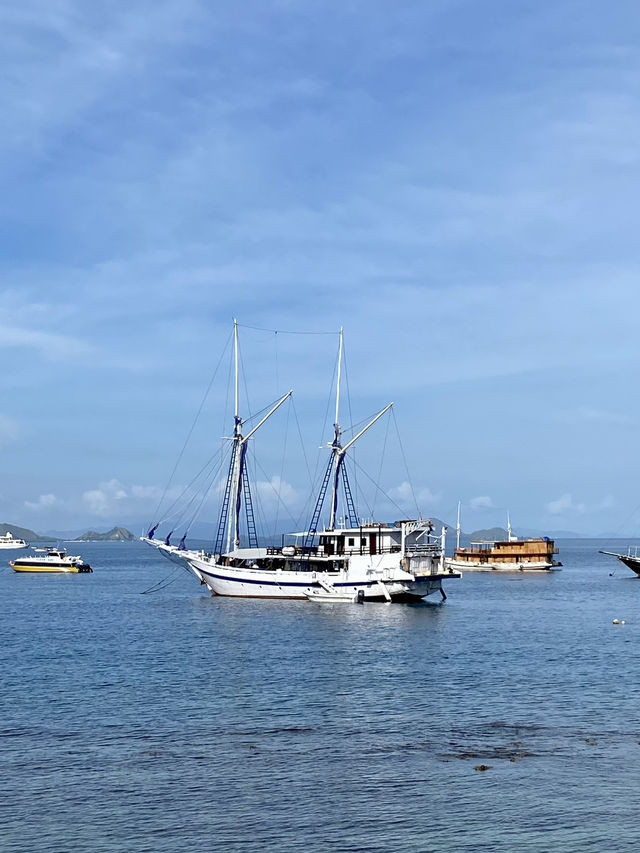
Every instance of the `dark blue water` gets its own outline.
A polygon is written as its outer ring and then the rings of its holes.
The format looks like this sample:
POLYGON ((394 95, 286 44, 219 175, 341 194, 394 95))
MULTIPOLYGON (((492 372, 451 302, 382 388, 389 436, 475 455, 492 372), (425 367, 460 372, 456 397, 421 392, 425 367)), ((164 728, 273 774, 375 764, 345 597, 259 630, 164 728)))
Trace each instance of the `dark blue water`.
POLYGON ((4 853, 150 851, 157 853, 224 851, 536 851, 561 853, 632 849, 640 840, 636 805, 640 764, 640 692, 636 654, 640 632, 640 581, 619 563, 597 553, 598 542, 560 542, 564 571, 544 576, 469 575, 448 583, 445 605, 328 605, 210 598, 193 579, 142 544, 82 544, 80 551, 96 567, 93 575, 59 576, 16 575, 7 567, 0 571, 2 686, 0 724, 1 749, 0 850, 4 853), (175 581, 154 594, 140 593, 166 576, 175 581))

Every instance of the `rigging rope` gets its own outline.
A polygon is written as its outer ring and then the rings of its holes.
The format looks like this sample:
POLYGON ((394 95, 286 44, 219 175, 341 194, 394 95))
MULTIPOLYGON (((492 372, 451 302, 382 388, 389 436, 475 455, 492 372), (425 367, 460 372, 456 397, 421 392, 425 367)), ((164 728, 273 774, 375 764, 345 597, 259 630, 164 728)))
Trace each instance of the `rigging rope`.
POLYGON ((334 331, 296 331, 259 327, 238 323, 238 327, 264 332, 279 334, 300 335, 310 335, 331 336, 340 334, 334 331))
POLYGON ((420 517, 420 509, 419 509, 410 474, 398 426, 394 410, 392 409, 392 413, 398 441, 401 453, 405 468, 405 472, 407 476, 407 480, 417 513, 417 517, 420 517))
POLYGON ((140 592, 140 594, 148 594, 160 591, 173 583, 177 579, 179 570, 183 567, 176 567, 172 575, 169 575, 147 589, 140 592), (166 584, 165 581, 169 581, 166 584))
POLYGON ((158 504, 154 513, 154 518, 157 517, 158 513, 178 467, 183 456, 197 422, 201 414, 205 403, 221 364, 222 360, 230 341, 232 332, 230 333, 224 346, 219 360, 199 406, 195 417, 186 437, 183 445, 158 504))
MULTIPOLYGON (((380 458, 380 464, 378 472, 377 483, 379 484, 381 480, 382 474, 382 470, 385 458, 389 431, 391 422, 388 417, 386 420, 386 426, 383 444, 382 451, 380 458)), ((375 516, 375 500, 377 493, 377 491, 374 495, 374 499, 372 509, 372 516, 375 516)))

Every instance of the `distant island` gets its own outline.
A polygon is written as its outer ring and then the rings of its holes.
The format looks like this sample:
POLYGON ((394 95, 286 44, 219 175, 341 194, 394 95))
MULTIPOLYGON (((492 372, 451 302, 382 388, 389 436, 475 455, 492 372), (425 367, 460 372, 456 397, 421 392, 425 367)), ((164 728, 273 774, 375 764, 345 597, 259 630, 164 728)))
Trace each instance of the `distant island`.
POLYGON ((474 531, 467 536, 475 541, 507 541, 509 535, 507 530, 501 527, 492 527, 494 528, 483 529, 474 531))
POLYGON ((127 529, 123 527, 114 527, 105 533, 101 533, 91 530, 73 540, 74 541, 82 541, 86 542, 95 541, 135 541, 136 537, 127 529))

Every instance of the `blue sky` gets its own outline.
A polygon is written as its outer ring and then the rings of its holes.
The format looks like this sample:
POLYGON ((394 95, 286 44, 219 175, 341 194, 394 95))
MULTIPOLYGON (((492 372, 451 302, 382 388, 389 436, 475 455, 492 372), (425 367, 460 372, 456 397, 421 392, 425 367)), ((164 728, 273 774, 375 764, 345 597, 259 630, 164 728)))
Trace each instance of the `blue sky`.
MULTIPOLYGON (((0 518, 42 531, 149 521, 236 317, 248 327, 335 333, 344 325, 355 420, 392 401, 422 513, 453 519, 460 498, 466 529, 502 523, 509 507, 515 527, 632 533, 639 530, 636 466, 640 405, 635 389, 639 366, 637 210, 640 193, 640 19, 636 4, 454 0, 367 2, 134 2, 25 1, 3 5, 0 265, 0 350, 3 362, 0 410, 0 518)), ((248 355, 277 356, 282 392, 293 386, 306 440, 316 452, 335 355, 336 336, 281 336, 278 353, 272 337, 248 332, 248 355)), ((279 476, 272 427, 260 439, 267 460, 266 481, 279 476)), ((384 484, 401 501, 405 472, 397 469, 384 484)), ((286 482, 295 503, 307 482, 293 469, 286 482)), ((217 441, 222 430, 213 397, 209 429, 217 441)), ((379 432, 365 438, 374 464, 379 432)))

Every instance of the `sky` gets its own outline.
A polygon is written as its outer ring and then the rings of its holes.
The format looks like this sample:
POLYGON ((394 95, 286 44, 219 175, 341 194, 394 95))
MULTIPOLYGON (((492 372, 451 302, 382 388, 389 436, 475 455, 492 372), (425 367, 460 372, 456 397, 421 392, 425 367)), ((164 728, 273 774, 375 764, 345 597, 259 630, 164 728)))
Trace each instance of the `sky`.
MULTIPOLYGON (((640 246, 637 229, 640 182, 640 19, 636 3, 502 0, 293 0, 106 2, 10 0, 2 7, 2 133, 0 137, 0 519, 44 532, 128 525, 137 533, 154 517, 160 496, 187 483, 188 473, 172 469, 238 318, 254 411, 293 387, 295 411, 280 422, 296 423, 315 463, 325 421, 340 328, 344 327, 351 415, 358 422, 391 402, 403 449, 383 484, 396 503, 374 511, 438 516, 452 522, 461 500, 464 530, 504 524, 508 509, 514 528, 640 535, 638 490, 640 246)), ((295 519, 310 485, 301 462, 284 475, 275 446, 283 431, 269 422, 254 443, 265 459, 257 489, 281 481, 295 519)), ((223 392, 210 394, 194 435, 193 459, 220 444, 223 392)), ((388 426, 376 425, 361 441, 363 460, 376 467, 388 426)))

